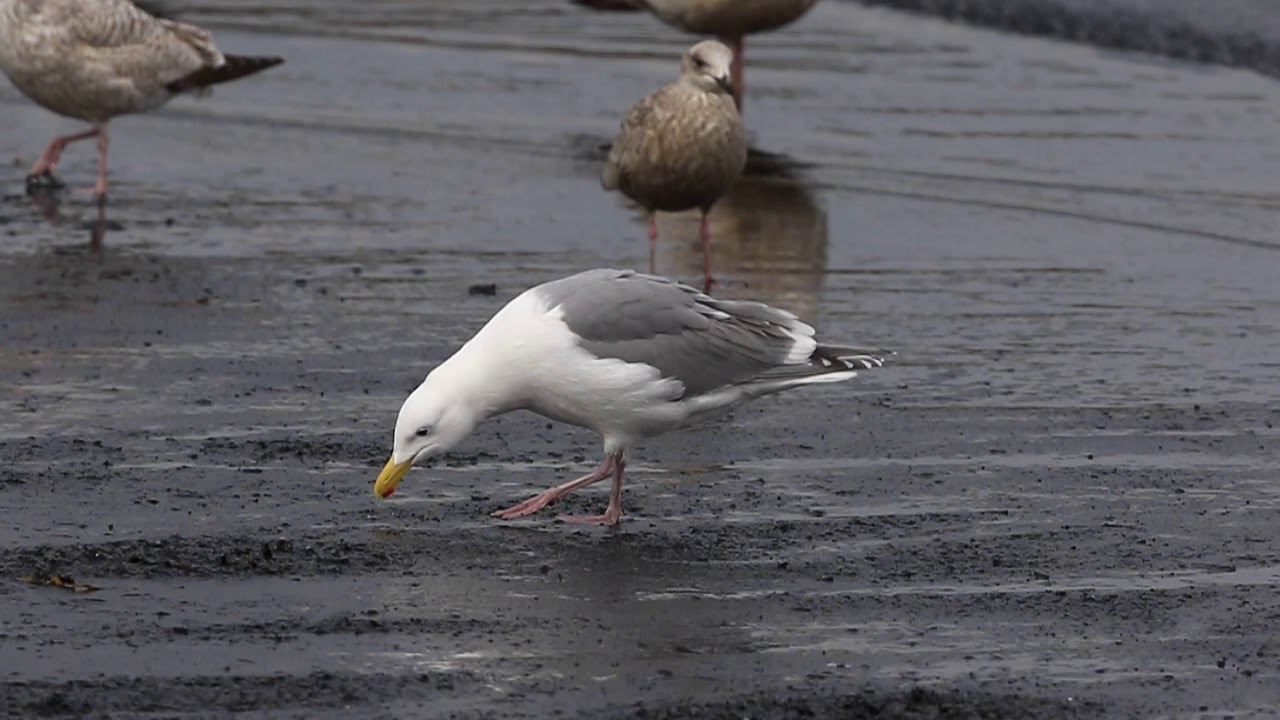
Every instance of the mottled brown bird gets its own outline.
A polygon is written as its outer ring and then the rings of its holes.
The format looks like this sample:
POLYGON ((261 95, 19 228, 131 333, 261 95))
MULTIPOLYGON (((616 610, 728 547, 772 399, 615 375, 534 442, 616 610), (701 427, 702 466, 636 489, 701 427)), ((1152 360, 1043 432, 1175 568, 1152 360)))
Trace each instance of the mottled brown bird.
POLYGON ((691 33, 717 36, 733 51, 732 77, 733 95, 740 111, 743 107, 744 93, 744 35, 775 29, 795 21, 815 5, 818 0, 572 0, 578 4, 608 10, 646 9, 666 24, 691 33))
POLYGON ((284 62, 278 57, 226 56, 217 50, 208 31, 189 24, 156 18, 127 0, 0 0, 0 68, 23 94, 53 112, 90 123, 93 127, 85 132, 55 138, 31 168, 28 184, 51 180, 65 145, 78 140, 97 137, 98 177, 94 190, 100 201, 105 198, 108 140, 106 125, 115 116, 157 109, 179 93, 204 90, 213 85, 239 78, 284 62))
POLYGON ((701 211, 700 235, 704 258, 704 288, 711 288, 710 234, 706 215, 713 204, 741 175, 746 164, 747 148, 741 118, 730 94, 729 68, 733 56, 728 47, 716 41, 703 41, 690 48, 683 56, 681 77, 639 101, 625 116, 610 151, 601 179, 605 190, 618 190, 647 210, 651 272, 654 261, 657 233, 654 211, 681 211, 696 208, 701 211))

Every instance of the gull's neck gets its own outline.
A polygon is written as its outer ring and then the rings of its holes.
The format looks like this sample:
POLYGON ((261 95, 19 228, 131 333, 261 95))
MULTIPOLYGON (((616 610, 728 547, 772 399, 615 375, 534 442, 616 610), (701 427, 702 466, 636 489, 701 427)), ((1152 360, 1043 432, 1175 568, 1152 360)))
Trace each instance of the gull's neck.
POLYGON ((430 385, 433 392, 449 397, 452 404, 465 409, 477 422, 521 407, 518 394, 509 379, 512 375, 510 365, 512 359, 490 349, 485 333, 481 332, 469 341, 452 356, 430 373, 424 383, 430 385), (504 370, 500 365, 505 361, 509 366, 504 370))
POLYGON ((697 76, 692 73, 682 73, 677 79, 677 83, 687 88, 700 93, 705 92, 707 91, 697 83, 697 76))
POLYGON ((717 89, 705 86, 700 80, 700 76, 693 73, 682 73, 677 80, 676 84, 684 88, 686 92, 692 93, 693 96, 703 98, 713 98, 723 93, 717 89))

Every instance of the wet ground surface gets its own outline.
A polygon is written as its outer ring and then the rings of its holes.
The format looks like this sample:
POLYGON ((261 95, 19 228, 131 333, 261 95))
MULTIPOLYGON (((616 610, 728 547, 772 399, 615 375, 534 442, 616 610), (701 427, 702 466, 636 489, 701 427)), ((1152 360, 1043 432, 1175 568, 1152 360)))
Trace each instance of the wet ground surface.
POLYGON ((1192 0, 855 0, 862 3, 939 16, 1020 33, 1081 42, 1099 47, 1146 52, 1192 61, 1248 68, 1276 77, 1280 74, 1280 8, 1271 0, 1219 0, 1209 3, 1192 0))
MULTIPOLYGON (((185 16, 215 25, 224 50, 284 54, 289 64, 214 94, 113 124, 112 192, 102 252, 88 250, 93 152, 72 147, 61 169, 71 186, 51 223, 21 194, 24 169, 54 130, 71 129, 0 86, 4 196, 0 232, 0 705, 10 716, 473 717, 1087 717, 1264 715, 1280 701, 1276 424, 1280 422, 1280 289, 1276 288, 1280 87, 1259 75, 1000 34, 828 1, 791 29, 749 44, 747 121, 756 151, 751 174, 714 213, 715 259, 727 293, 792 307, 830 337, 896 347, 892 363, 851 383, 765 399, 711 425, 649 442, 633 454, 624 525, 613 532, 560 525, 551 514, 500 524, 486 514, 597 462, 594 436, 520 413, 489 422, 442 464, 414 471, 388 503, 370 496, 402 397, 520 288, 588 266, 643 266, 647 254, 640 214, 597 188, 601 151, 631 101, 670 77, 686 39, 640 14, 594 14, 548 0, 511 11, 505 3, 276 4, 216 3, 183 8, 185 16), (17 577, 58 573, 102 589, 82 594, 18 582, 17 577), (468 294, 475 283, 494 283, 495 296, 468 294)), ((692 217, 664 217, 658 271, 693 281, 701 270, 692 217)), ((566 503, 568 512, 598 511, 603 495, 588 491, 566 503)))

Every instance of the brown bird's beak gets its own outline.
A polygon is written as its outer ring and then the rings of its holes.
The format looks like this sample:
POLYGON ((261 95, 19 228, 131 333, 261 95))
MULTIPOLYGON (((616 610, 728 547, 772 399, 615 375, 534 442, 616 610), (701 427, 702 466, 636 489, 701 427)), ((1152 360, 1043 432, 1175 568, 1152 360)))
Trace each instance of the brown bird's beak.
POLYGON ((715 80, 718 85, 727 93, 732 96, 734 93, 731 79, 728 75, 717 77, 715 80))

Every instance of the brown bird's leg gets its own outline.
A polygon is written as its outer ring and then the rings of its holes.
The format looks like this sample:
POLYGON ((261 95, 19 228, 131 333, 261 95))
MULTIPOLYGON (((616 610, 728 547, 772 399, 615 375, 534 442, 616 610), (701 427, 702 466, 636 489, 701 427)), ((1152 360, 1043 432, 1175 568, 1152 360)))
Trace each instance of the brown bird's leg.
POLYGON ((658 231, 656 223, 656 211, 650 211, 648 217, 649 260, 649 273, 656 273, 656 247, 658 235, 658 231))
POLYGON ((712 276, 711 271, 710 229, 708 219, 708 214, 709 210, 705 209, 702 212, 700 227, 700 237, 702 246, 704 266, 703 285, 703 292, 709 294, 715 281, 712 276))
POLYGON ((97 136, 102 131, 98 126, 78 134, 57 137, 52 141, 33 166, 28 177, 35 178, 46 175, 52 175, 66 146, 72 142, 97 136))
POLYGON ((94 188, 94 193, 100 204, 105 203, 106 192, 107 188, 107 157, 109 141, 105 128, 99 128, 97 139, 98 163, 98 178, 94 188))
POLYGON ((617 524, 622 516, 621 503, 621 497, 625 464, 625 459, 621 453, 616 453, 616 459, 614 463, 614 478, 608 506, 604 513, 599 515, 577 516, 560 516, 560 520, 570 523, 589 524, 596 524, 604 526, 612 526, 617 524))
POLYGON ((577 489, 592 484, 608 477, 614 472, 615 464, 621 459, 621 453, 614 453, 606 456, 603 462, 592 472, 582 477, 551 488, 511 507, 491 513, 491 516, 506 520, 513 519, 534 513, 577 489))
POLYGON ((732 50, 731 73, 731 81, 736 105, 740 115, 743 111, 745 86, 744 69, 744 36, 738 35, 721 40, 732 50))

